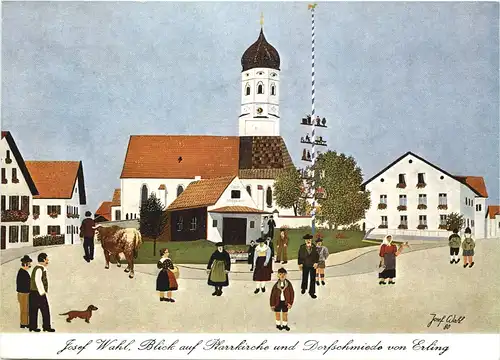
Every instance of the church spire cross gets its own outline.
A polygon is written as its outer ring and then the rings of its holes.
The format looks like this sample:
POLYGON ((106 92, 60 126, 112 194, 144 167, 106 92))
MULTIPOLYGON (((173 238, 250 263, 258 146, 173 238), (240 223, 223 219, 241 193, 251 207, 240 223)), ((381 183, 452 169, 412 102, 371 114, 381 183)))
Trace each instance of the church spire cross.
POLYGON ((260 21, 261 28, 263 27, 264 23, 264 16, 263 12, 261 12, 260 21))

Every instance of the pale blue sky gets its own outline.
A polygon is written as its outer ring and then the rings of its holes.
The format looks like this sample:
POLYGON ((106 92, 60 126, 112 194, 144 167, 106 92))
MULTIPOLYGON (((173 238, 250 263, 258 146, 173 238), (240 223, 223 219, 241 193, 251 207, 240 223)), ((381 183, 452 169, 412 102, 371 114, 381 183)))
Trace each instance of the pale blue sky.
MULTIPOLYGON (((265 37, 279 51, 281 59, 281 130, 297 166, 301 165, 299 140, 304 129, 298 125, 303 114, 310 112, 310 14, 305 3, 259 3, 86 2, 3 2, 2 57, 2 128, 12 132, 26 160, 83 160, 88 202, 93 212, 102 200, 110 200, 114 188, 120 185, 119 178, 130 134, 196 134, 237 135, 240 104, 240 55, 258 38, 260 11, 265 13, 265 37)), ((499 203, 499 152, 498 3, 416 3, 350 3, 319 3, 316 14, 316 93, 317 113, 328 118, 330 127, 323 134, 332 149, 354 156, 368 178, 407 151, 412 151, 452 173, 485 176, 491 203, 499 203)))

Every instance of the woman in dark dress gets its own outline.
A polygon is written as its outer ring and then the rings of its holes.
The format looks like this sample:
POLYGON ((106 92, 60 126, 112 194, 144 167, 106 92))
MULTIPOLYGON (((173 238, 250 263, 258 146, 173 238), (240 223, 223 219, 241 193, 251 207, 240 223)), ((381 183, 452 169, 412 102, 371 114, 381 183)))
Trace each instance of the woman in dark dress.
POLYGON ((269 266, 271 262, 271 249, 266 243, 264 239, 260 238, 256 241, 260 244, 255 248, 254 261, 254 267, 253 280, 256 284, 256 288, 254 292, 256 295, 260 291, 265 292, 265 283, 271 280, 272 268, 269 266))
POLYGON ((220 243, 216 243, 217 248, 211 256, 207 266, 207 271, 209 275, 208 280, 208 285, 216 287, 212 296, 222 296, 222 287, 225 287, 229 285, 228 276, 231 266, 231 262, 229 254, 223 247, 223 242, 218 242, 220 243))
POLYGON ((387 235, 384 240, 379 252, 380 260, 379 267, 382 270, 379 274, 379 285, 385 285, 388 278, 388 284, 396 284, 393 280, 396 276, 396 257, 399 256, 402 251, 403 246, 407 246, 407 243, 401 244, 398 249, 392 242, 392 235, 387 235))
POLYGON ((172 291, 178 290, 178 285, 175 276, 173 272, 174 268, 173 262, 169 257, 169 249, 161 249, 160 252, 161 258, 157 264, 158 269, 161 269, 157 277, 156 286, 156 290, 159 291, 160 301, 175 302, 175 301, 172 297, 172 291), (165 299, 164 294, 167 291, 167 296, 165 299))

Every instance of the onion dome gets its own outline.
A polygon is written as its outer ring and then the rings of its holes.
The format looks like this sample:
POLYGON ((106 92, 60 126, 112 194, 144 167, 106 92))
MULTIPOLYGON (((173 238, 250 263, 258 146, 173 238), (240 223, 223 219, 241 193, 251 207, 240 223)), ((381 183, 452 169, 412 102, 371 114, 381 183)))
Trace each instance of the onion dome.
POLYGON ((244 53, 241 59, 242 68, 242 72, 255 68, 268 68, 278 70, 280 70, 280 59, 279 55, 277 51, 272 45, 268 43, 265 37, 262 28, 260 34, 256 42, 251 45, 244 53))

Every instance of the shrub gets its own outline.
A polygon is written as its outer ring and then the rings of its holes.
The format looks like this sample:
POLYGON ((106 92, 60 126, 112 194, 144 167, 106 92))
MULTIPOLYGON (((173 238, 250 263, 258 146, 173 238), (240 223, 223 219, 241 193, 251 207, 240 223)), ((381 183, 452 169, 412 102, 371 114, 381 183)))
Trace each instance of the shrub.
POLYGON ((398 211, 405 211, 407 210, 407 206, 405 205, 399 205, 397 208, 398 211))
POLYGON ((427 209, 427 205, 425 204, 418 204, 417 209, 419 210, 423 210, 427 209))
POLYGON ((385 209, 387 208, 387 204, 383 203, 379 203, 378 205, 378 209, 381 210, 385 209))
POLYGON ((416 227, 418 228, 416 229, 423 230, 427 229, 427 225, 420 224, 416 227))

